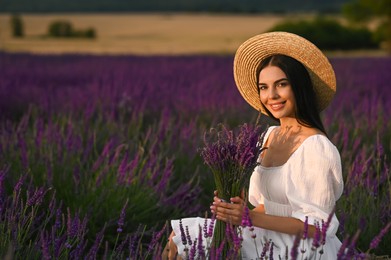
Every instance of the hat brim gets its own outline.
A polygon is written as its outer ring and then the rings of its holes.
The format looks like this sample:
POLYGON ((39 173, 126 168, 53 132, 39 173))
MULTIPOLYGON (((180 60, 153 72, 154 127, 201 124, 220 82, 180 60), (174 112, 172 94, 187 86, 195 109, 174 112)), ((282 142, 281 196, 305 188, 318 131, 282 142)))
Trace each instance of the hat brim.
POLYGON ((282 32, 270 32, 254 36, 243 43, 238 49, 235 55, 234 62, 234 78, 239 91, 243 97, 253 108, 266 114, 266 112, 261 104, 257 88, 257 70, 261 62, 266 58, 273 55, 280 54, 292 57, 302 63, 306 68, 310 76, 313 85, 317 100, 318 110, 322 111, 329 105, 336 91, 336 80, 334 71, 326 56, 312 43, 304 38, 292 33, 282 32))

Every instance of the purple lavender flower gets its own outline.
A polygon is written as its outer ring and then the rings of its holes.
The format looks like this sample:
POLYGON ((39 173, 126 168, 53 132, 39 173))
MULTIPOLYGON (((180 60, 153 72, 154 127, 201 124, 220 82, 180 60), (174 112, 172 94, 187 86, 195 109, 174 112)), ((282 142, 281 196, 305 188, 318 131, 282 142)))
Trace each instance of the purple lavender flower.
POLYGON ((205 214, 203 229, 203 233, 205 239, 206 238, 208 237, 208 221, 207 214, 205 214))
POLYGON ((119 221, 118 219, 117 225, 118 223, 117 233, 122 233, 125 219, 127 205, 128 203, 128 199, 127 199, 121 211, 119 221))
POLYGON ((298 253, 300 242, 300 235, 296 235, 295 238, 293 245, 290 252, 291 260, 296 260, 298 255, 298 253))
POLYGON ((389 222, 380 232, 380 233, 373 238, 370 244, 369 249, 369 250, 376 249, 380 243, 382 239, 390 230, 391 226, 391 222, 389 222))
POLYGON ((337 254, 337 258, 340 259, 353 259, 355 255, 355 245, 357 240, 360 233, 360 230, 357 230, 357 231, 350 241, 349 236, 345 238, 337 254))
POLYGON ((186 228, 186 234, 187 242, 189 245, 190 247, 192 244, 192 240, 190 235, 188 226, 186 226, 185 230, 186 228))
POLYGON ((118 145, 115 149, 115 152, 114 153, 110 159, 108 163, 109 164, 111 165, 118 161, 118 160, 120 156, 122 151, 126 146, 126 144, 122 144, 118 145))
POLYGON ((54 257, 58 258, 60 253, 60 250, 62 246, 65 246, 64 243, 66 240, 66 235, 63 235, 54 239, 54 246, 53 253, 54 257))
POLYGON ((242 218, 241 226, 246 227, 252 227, 252 225, 249 212, 249 209, 246 205, 244 208, 244 212, 242 218))
POLYGON ((4 188, 4 182, 5 176, 8 170, 9 169, 2 169, 4 170, 0 170, 0 198, 3 194, 4 188))
POLYGON ((327 231, 330 225, 333 215, 334 217, 335 210, 335 206, 334 209, 329 213, 328 218, 326 222, 322 221, 324 220, 322 218, 321 235, 321 239, 320 243, 321 245, 325 245, 326 241, 327 231))
POLYGON ((166 188, 170 178, 172 176, 173 170, 173 160, 171 159, 172 160, 167 160, 165 167, 163 170, 159 181, 155 188, 155 189, 159 194, 159 192, 163 192, 166 188))
POLYGON ((97 254, 98 250, 99 249, 104 237, 105 225, 102 230, 96 235, 96 237, 95 241, 93 245, 89 251, 89 252, 86 258, 89 259, 96 259, 97 254))
POLYGON ((216 214, 213 214, 209 225, 208 230, 207 236, 210 237, 214 236, 213 235, 214 225, 216 218, 216 214))
POLYGON ((29 199, 27 201, 27 206, 40 205, 42 202, 44 196, 46 192, 42 186, 34 191, 33 195, 30 195, 29 199))
POLYGON ((225 238, 224 237, 223 241, 222 241, 217 249, 216 254, 216 259, 220 259, 221 255, 222 257, 222 252, 226 243, 227 243, 225 238))
POLYGON ((197 250, 197 239, 195 239, 192 246, 190 250, 189 258, 190 260, 194 260, 196 256, 197 250))
POLYGON ((233 243, 233 248, 229 248, 235 251, 235 253, 239 251, 240 250, 241 242, 241 241, 236 231, 236 227, 231 224, 227 224, 226 227, 226 234, 228 237, 228 241, 230 241, 230 239, 233 243))
POLYGON ((274 255, 273 250, 274 246, 274 242, 271 242, 270 248, 269 259, 272 260, 274 259, 274 255))
POLYGON ((72 219, 71 215, 70 208, 67 208, 67 232, 68 238, 71 238, 73 234, 72 233, 72 219))
POLYGON ((19 179, 14 188, 14 193, 17 194, 18 194, 21 188, 21 187, 23 184, 26 177, 25 175, 22 175, 19 179))
POLYGON ((42 231, 41 234, 41 242, 42 254, 44 259, 47 260, 51 259, 48 246, 48 242, 47 237, 44 233, 44 231, 42 231))
POLYGON ((28 169, 29 164, 28 155, 27 145, 26 142, 23 137, 19 135, 18 140, 18 145, 20 150, 20 154, 22 165, 24 169, 28 169))
POLYGON ((308 236, 308 216, 305 216, 304 228, 303 233, 302 239, 305 240, 308 236))
MULTIPOLYGON (((254 231, 254 227, 250 227, 249 230, 250 231, 254 233, 251 234, 251 238, 253 239, 257 239, 255 238, 257 237, 255 232, 252 231, 254 231)), ((241 240, 243 239, 242 237, 241 240)))
POLYGON ((203 244, 203 237, 202 232, 202 228, 199 224, 199 228, 198 243, 197 241, 198 247, 198 256, 200 259, 204 259, 205 257, 205 250, 203 244))
MULTIPOLYGON (((186 236, 182 222, 182 219, 180 219, 179 222, 180 231, 181 235, 182 244, 186 246, 187 244, 187 240, 186 236)), ((187 225, 186 228, 188 228, 187 225)))
POLYGON ((218 260, 218 258, 216 256, 216 248, 212 245, 209 249, 208 259, 214 260, 218 260))
POLYGON ((271 241, 266 241, 264 245, 263 246, 263 247, 260 258, 263 259, 266 257, 266 254, 269 249, 269 244, 270 246, 271 241))
POLYGON ((160 231, 154 234, 154 235, 151 242, 150 243, 148 247, 148 253, 146 254, 150 254, 156 246, 163 235, 165 233, 167 224, 167 222, 160 231))
POLYGON ((128 159, 129 156, 127 151, 121 161, 121 162, 118 167, 117 182, 120 184, 124 184, 125 182, 127 167, 126 167, 128 163, 129 157, 128 159))
POLYGON ((315 250, 320 246, 321 232, 319 224, 319 222, 315 221, 314 225, 315 227, 315 232, 312 244, 312 250, 315 250))
MULTIPOLYGON (((219 129, 210 129, 209 136, 205 133, 204 140, 204 148, 201 149, 201 155, 205 162, 210 168, 213 174, 217 191, 220 198, 227 200, 232 197, 239 196, 242 190, 247 187, 250 176, 255 168, 260 151, 259 143, 260 133, 260 127, 254 127, 244 124, 239 127, 238 131, 230 130, 225 125, 219 125, 219 129)), ((224 229, 226 229, 226 223, 218 220, 215 229, 215 235, 213 241, 215 247, 219 246, 224 238, 224 229)), ((223 254, 227 253, 229 249, 227 246, 223 251, 223 254)), ((248 219, 244 221, 246 225, 250 224, 248 219)), ((236 234, 232 239, 238 239, 236 234)), ((222 257, 225 258, 224 254, 222 257)))
POLYGON ((98 158, 94 163, 92 167, 92 171, 94 172, 98 170, 101 165, 106 157, 110 154, 109 153, 113 146, 114 145, 113 140, 109 140, 105 145, 100 156, 98 158))
POLYGON ((140 242, 140 240, 142 236, 142 227, 143 226, 139 225, 135 233, 130 237, 129 242, 129 255, 131 258, 132 259, 137 259, 138 250, 140 242))
POLYGON ((72 220, 71 223, 72 223, 71 226, 70 230, 68 230, 69 237, 77 237, 80 231, 80 224, 81 224, 78 214, 76 214, 72 220))

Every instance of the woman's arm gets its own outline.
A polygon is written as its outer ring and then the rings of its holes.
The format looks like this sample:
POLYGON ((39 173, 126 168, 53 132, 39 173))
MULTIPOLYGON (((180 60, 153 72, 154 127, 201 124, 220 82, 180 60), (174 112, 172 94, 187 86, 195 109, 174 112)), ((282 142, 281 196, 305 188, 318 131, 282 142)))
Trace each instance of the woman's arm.
MULTIPOLYGON (((274 231, 293 235, 302 234, 304 230, 304 224, 301 220, 291 217, 287 217, 277 216, 265 214, 264 204, 263 206, 262 204, 250 211, 250 218, 252 222, 253 226, 274 231)), ((236 197, 231 199, 231 203, 222 202, 218 197, 215 197, 213 204, 211 207, 212 213, 215 213, 217 219, 227 222, 229 222, 235 225, 240 225, 243 217, 243 209, 244 201, 240 197, 236 197)), ((315 232, 315 227, 312 225, 308 225, 308 237, 313 237, 315 232)))
MULTIPOLYGON (((304 224, 301 220, 291 217, 274 216, 252 210, 249 212, 250 216, 253 226, 278 232, 283 233, 294 235, 298 234, 302 235, 304 231, 304 224)), ((307 237, 313 237, 315 233, 315 227, 312 225, 308 225, 308 232, 307 237)))
POLYGON ((265 211, 264 204, 260 204, 260 205, 254 208, 253 211, 261 213, 265 213, 265 211))

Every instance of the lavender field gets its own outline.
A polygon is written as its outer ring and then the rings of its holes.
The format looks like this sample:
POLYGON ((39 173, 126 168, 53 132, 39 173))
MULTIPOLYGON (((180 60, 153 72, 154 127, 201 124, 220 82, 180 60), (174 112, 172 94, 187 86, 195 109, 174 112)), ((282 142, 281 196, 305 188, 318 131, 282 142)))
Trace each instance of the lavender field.
MULTIPOLYGON (((75 259, 82 258, 149 259, 159 254, 170 230, 165 226, 166 220, 189 216, 203 216, 209 208, 214 188, 212 175, 200 157, 199 151, 205 131, 221 123, 234 127, 244 123, 255 123, 258 115, 240 96, 232 80, 232 56, 122 56, 56 55, 37 55, 0 53, 0 256, 37 259, 66 258, 75 259)), ((345 182, 345 192, 338 202, 336 211, 341 223, 338 235, 347 247, 369 254, 391 255, 391 231, 391 185, 390 181, 391 130, 391 58, 332 58, 332 63, 337 73, 338 91, 332 104, 322 115, 330 137, 341 153, 345 182)), ((260 122, 265 125, 275 123, 262 116, 260 122)))

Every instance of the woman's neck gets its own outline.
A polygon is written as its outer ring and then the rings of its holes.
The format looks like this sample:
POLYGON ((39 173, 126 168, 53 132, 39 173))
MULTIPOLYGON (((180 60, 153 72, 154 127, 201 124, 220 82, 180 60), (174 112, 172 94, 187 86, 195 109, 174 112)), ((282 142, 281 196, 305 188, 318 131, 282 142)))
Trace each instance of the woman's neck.
POLYGON ((280 126, 278 131, 278 135, 291 136, 291 137, 296 136, 306 136, 319 133, 324 133, 319 130, 319 129, 301 124, 296 118, 282 118, 284 119, 280 119, 280 126))
POLYGON ((297 119, 295 118, 284 118, 280 119, 280 126, 281 130, 285 130, 284 131, 289 129, 293 130, 297 130, 302 129, 303 125, 299 123, 297 119))

